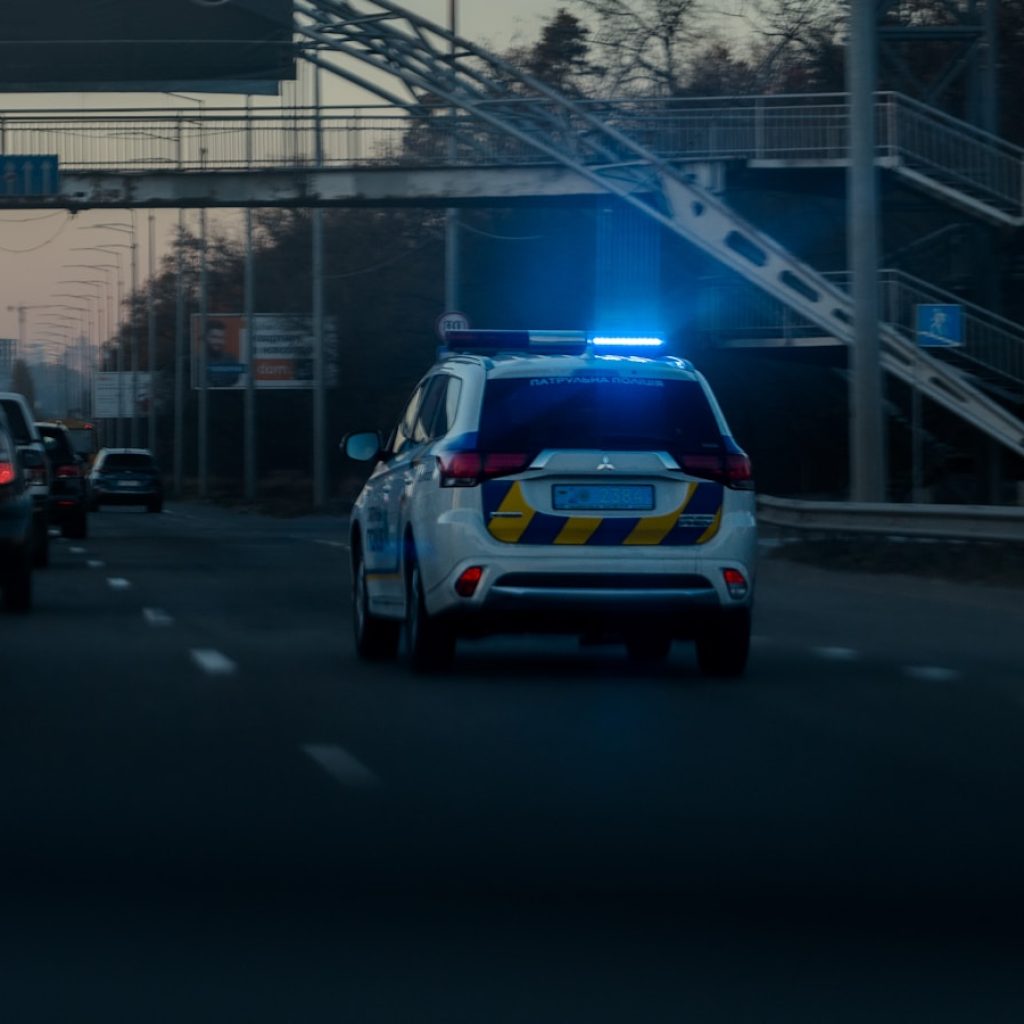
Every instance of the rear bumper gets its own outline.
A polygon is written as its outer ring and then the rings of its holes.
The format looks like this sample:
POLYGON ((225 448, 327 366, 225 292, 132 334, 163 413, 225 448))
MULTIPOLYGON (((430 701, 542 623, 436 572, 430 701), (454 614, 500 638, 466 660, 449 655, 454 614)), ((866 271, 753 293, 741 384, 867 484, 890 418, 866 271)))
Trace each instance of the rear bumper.
POLYGON ((143 490, 121 491, 94 489, 91 496, 92 502, 107 505, 123 505, 148 504, 160 500, 161 492, 157 490, 143 490))

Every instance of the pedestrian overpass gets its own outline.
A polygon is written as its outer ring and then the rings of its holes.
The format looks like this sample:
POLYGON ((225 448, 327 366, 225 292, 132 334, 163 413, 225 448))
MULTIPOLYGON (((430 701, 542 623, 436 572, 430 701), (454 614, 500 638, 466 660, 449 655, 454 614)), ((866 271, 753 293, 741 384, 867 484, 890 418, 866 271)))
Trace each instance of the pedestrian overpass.
MULTIPOLYGON (((579 101, 517 71, 499 58, 386 0, 295 0, 295 31, 315 48, 306 59, 377 94, 390 105, 385 109, 210 110, 179 112, 21 112, 0 117, 2 153, 57 153, 63 169, 59 191, 49 197, 8 196, 4 207, 312 206, 495 203, 530 199, 615 196, 756 285, 771 300, 842 344, 854 344, 852 300, 842 285, 807 266, 731 209, 721 194, 724 164, 735 160, 762 167, 844 166, 850 160, 845 96, 737 97, 677 100, 579 101), (381 87, 379 72, 398 85, 381 87)), ((918 188, 987 221, 1015 228, 1024 224, 1024 155, 1018 148, 895 93, 878 95, 876 161, 918 188)), ((1024 424, 986 393, 973 372, 932 359, 892 322, 881 325, 883 368, 1023 457, 1024 424)), ((1020 337, 1005 331, 1006 362, 1023 378, 1020 337)), ((988 356, 979 344, 965 354, 983 367, 988 356)))

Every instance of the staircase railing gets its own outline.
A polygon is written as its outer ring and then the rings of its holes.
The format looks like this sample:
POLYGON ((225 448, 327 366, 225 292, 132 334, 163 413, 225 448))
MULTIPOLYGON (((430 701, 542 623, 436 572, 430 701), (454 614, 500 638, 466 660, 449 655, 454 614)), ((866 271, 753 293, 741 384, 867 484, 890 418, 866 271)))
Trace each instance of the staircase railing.
MULTIPOLYGON (((1005 388, 1015 389, 1024 399, 1024 326, 897 269, 885 269, 880 272, 880 307, 882 320, 912 342, 916 337, 918 304, 958 304, 963 310, 963 346, 956 355, 972 364, 976 371, 997 374, 1005 388)), ((729 283, 717 280, 708 282, 707 300, 701 304, 702 316, 698 330, 707 340, 727 338, 765 341, 783 339, 795 344, 821 334, 820 329, 772 296, 739 282, 729 283)), ((823 275, 847 291, 850 277, 845 271, 823 275)))

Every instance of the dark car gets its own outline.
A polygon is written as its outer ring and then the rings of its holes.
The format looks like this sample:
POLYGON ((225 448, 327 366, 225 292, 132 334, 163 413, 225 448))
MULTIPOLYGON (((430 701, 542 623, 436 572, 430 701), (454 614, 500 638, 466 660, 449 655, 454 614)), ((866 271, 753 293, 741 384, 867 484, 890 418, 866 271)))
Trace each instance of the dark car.
POLYGON ((96 511, 103 505, 144 505, 150 513, 162 512, 163 498, 163 489, 160 469, 152 453, 145 449, 121 448, 102 448, 99 453, 88 478, 89 505, 96 511))
POLYGON ((43 440, 35 424, 30 404, 22 394, 13 392, 0 392, 0 406, 4 411, 8 427, 16 445, 19 462, 26 479, 26 483, 33 507, 33 564, 39 568, 49 564, 49 501, 50 473, 43 440))
POLYGON ((33 503, 15 440, 10 431, 5 413, 0 406, 0 588, 5 608, 11 611, 27 611, 31 606, 31 579, 33 556, 33 503))
POLYGON ((87 534, 87 494, 83 459, 75 452, 69 430, 60 423, 41 422, 36 424, 43 438, 50 469, 49 517, 51 524, 59 526, 63 536, 73 538, 85 538, 87 534))

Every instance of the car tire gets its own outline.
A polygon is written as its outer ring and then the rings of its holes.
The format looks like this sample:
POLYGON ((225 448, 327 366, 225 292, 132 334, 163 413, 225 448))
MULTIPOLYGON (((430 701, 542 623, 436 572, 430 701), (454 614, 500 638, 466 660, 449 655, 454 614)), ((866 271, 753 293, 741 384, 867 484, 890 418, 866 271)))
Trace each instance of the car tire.
POLYGON ((749 654, 751 621, 750 609, 739 609, 720 613, 717 617, 706 624, 696 639, 696 651, 699 670, 706 676, 724 678, 741 676, 745 670, 749 654))
POLYGON ((41 529, 35 529, 33 541, 32 558, 32 563, 35 568, 44 568, 48 566, 50 559, 49 554, 50 543, 48 525, 44 525, 41 529))
POLYGON ((29 551, 26 549, 19 552, 9 572, 5 574, 2 580, 3 606, 7 611, 15 613, 24 613, 31 610, 32 602, 32 583, 31 579, 32 565, 32 559, 29 551))
POLYGON ((651 632, 653 633, 638 633, 627 636, 626 643, 626 648, 629 659, 636 664, 651 665, 663 663, 669 657, 672 645, 672 636, 668 633, 651 632))
POLYGON ((452 663, 455 652, 455 636, 447 624, 430 615, 425 606, 421 573, 414 555, 408 575, 405 626, 405 653, 410 667, 417 673, 435 672, 444 669, 452 663))
POLYGON ((378 661, 393 659, 397 654, 401 632, 401 622, 380 618, 369 611, 365 563, 360 552, 356 549, 353 568, 353 626, 356 651, 359 657, 365 660, 378 661))

